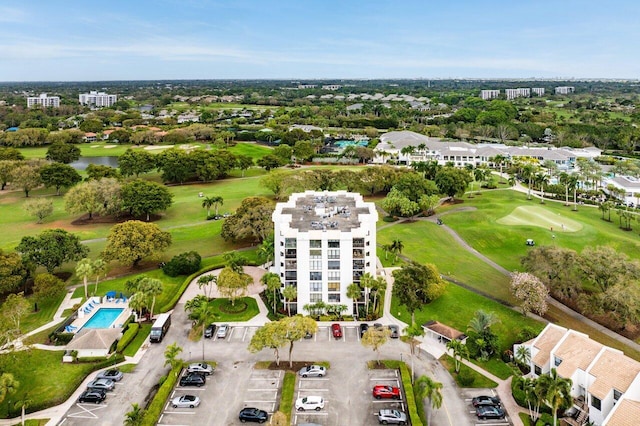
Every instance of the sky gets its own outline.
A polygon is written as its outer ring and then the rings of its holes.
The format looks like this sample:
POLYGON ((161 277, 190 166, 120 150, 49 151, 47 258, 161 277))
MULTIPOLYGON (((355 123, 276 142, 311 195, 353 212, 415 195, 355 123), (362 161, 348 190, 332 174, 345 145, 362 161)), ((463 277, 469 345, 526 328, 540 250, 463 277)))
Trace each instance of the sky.
POLYGON ((617 78, 635 79, 640 77, 640 2, 636 0, 373 0, 107 0, 1 0, 0 5, 0 81, 74 81, 196 79, 274 79, 481 78, 617 78))

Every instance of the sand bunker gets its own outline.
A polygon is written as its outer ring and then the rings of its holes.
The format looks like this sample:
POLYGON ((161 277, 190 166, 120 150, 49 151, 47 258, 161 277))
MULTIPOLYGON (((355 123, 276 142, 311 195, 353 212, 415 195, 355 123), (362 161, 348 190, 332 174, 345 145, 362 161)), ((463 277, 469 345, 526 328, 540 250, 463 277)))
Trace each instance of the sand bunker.
POLYGON ((542 207, 534 206, 521 206, 514 209, 511 214, 497 220, 497 223, 505 225, 521 225, 536 226, 560 232, 576 232, 582 229, 582 224, 578 222, 563 216, 561 214, 552 212, 542 207))

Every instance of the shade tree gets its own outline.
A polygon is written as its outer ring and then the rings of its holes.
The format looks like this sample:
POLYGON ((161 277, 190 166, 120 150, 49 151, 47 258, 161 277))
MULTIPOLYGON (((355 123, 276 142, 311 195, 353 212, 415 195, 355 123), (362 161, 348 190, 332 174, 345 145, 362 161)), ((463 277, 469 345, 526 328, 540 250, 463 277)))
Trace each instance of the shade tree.
POLYGON ((101 257, 106 261, 118 261, 123 264, 131 266, 136 266, 144 259, 149 257, 153 258, 157 256, 171 245, 172 239, 170 233, 163 231, 155 224, 132 220, 115 225, 112 227, 107 238, 107 244, 101 257))
POLYGON ((70 187, 76 184, 82 180, 80 174, 72 167, 67 164, 57 163, 54 163, 41 167, 39 171, 41 180, 46 188, 53 187, 56 191, 56 195, 60 195, 60 189, 70 187))
POLYGON ((86 256, 89 252, 89 248, 81 243, 79 237, 62 229, 50 229, 44 231, 36 236, 24 236, 15 250, 21 254, 24 260, 38 266, 43 266, 50 274, 65 262, 76 261, 86 256))
POLYGON ((47 198, 40 197, 38 198, 33 198, 24 202, 23 207, 26 212, 37 219, 37 223, 40 224, 42 223, 44 219, 52 214, 54 209, 52 200, 47 198))

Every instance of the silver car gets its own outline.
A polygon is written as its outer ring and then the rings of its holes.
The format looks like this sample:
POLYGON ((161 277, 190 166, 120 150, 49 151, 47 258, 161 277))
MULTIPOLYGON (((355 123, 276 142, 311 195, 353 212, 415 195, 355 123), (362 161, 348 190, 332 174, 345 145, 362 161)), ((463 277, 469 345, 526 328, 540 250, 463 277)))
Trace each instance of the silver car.
POLYGON ((90 389, 99 389, 107 391, 113 390, 115 383, 113 380, 109 379, 95 379, 86 386, 90 389))
POLYGON ((219 326, 216 336, 218 337, 216 338, 225 338, 227 335, 229 329, 229 325, 228 324, 224 324, 219 326))
POLYGON ((310 366, 306 366, 299 370, 298 375, 304 378, 309 377, 322 377, 326 375, 326 371, 325 367, 318 365, 308 365, 310 366))
POLYGON ((99 379, 109 379, 117 382, 121 380, 123 377, 123 373, 119 370, 116 368, 112 368, 114 369, 110 369, 100 372, 97 377, 99 379))
POLYGON ((189 373, 201 373, 206 375, 210 375, 213 373, 214 369, 212 366, 206 363, 193 363, 188 366, 187 371, 189 373))
POLYGON ((407 425, 407 417, 405 413, 401 411, 393 409, 381 409, 378 414, 378 419, 379 423, 384 424, 392 424, 407 425))
POLYGON ((194 395, 183 395, 178 397, 173 398, 171 403, 174 408, 194 408, 199 406, 201 401, 199 397, 194 395))

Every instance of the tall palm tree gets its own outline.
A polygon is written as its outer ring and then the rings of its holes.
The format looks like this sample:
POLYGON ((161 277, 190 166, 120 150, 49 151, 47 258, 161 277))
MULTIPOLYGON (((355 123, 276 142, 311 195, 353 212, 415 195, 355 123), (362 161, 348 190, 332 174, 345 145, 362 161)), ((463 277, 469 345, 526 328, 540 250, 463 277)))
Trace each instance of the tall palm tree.
POLYGON ((265 285, 267 289, 273 291, 273 304, 272 309, 275 314, 276 311, 276 294, 277 290, 281 287, 281 283, 280 279, 278 275, 274 273, 267 273, 261 277, 261 283, 265 285))
POLYGON ((442 392, 443 384, 435 381, 427 376, 423 375, 416 380, 414 387, 416 395, 421 400, 425 398, 429 399, 431 407, 427 420, 427 424, 431 424, 431 415, 433 410, 438 409, 442 406, 443 399, 442 392))
POLYGON ((554 367, 548 375, 540 376, 539 381, 540 379, 544 390, 543 403, 551 409, 553 414, 553 425, 557 426, 557 413, 560 408, 569 406, 572 402, 571 391, 571 380, 560 377, 557 373, 557 371, 554 367))
POLYGON ((548 183, 549 179, 548 175, 546 173, 542 172, 537 172, 539 173, 536 173, 534 178, 536 182, 539 186, 541 193, 541 204, 544 204, 545 189, 545 185, 548 183))
MULTIPOLYGON (((165 358, 165 366, 169 365, 173 369, 181 365, 184 361, 177 356, 184 350, 175 342, 170 345, 166 347, 164 354, 165 358)), ((179 372, 177 370, 176 374, 179 372)))
POLYGON ((360 285, 356 283, 351 283, 347 288, 347 294, 346 292, 347 297, 352 299, 354 304, 355 304, 356 310, 356 316, 359 317, 359 313, 358 300, 361 296, 362 295, 362 291, 360 285))
POLYGON ((377 305, 378 295, 382 292, 386 291, 387 285, 387 283, 384 277, 377 277, 371 284, 371 289, 374 295, 373 310, 375 313, 377 309, 377 305))
POLYGON ((569 206, 569 200, 568 202, 569 196, 569 177, 570 175, 566 172, 561 172, 559 175, 559 181, 565 188, 565 206, 569 206))
POLYGON ((85 297, 86 299, 88 296, 88 277, 93 274, 93 265, 92 261, 88 258, 82 258, 76 265, 75 272, 78 277, 82 277, 83 280, 85 297))
POLYGON ((492 158, 491 161, 495 164, 493 165, 498 165, 499 169, 500 176, 501 182, 503 177, 502 173, 503 169, 503 165, 505 164, 507 157, 501 154, 498 154, 492 158))
POLYGON ((521 344, 516 351, 515 356, 516 361, 522 365, 527 366, 529 366, 531 358, 531 354, 530 349, 526 346, 522 345, 521 344))
POLYGON ((454 361, 454 368, 456 373, 459 373, 462 358, 468 358, 469 354, 468 347, 463 343, 460 340, 454 339, 449 341, 446 345, 447 349, 451 350, 454 361))
POLYGON ((367 272, 368 273, 364 273, 360 279, 360 284, 364 290, 365 306, 365 312, 368 313, 369 311, 369 303, 370 293, 372 288, 375 284, 375 279, 371 274, 367 272))
POLYGON ((153 318, 154 309, 156 300, 156 297, 163 293, 163 284, 160 280, 152 278, 147 278, 139 284, 139 290, 148 298, 152 299, 150 314, 151 318, 153 318))
POLYGON ((391 247, 393 252, 395 253, 395 259, 396 263, 398 261, 398 257, 402 252, 404 248, 404 245, 402 241, 398 239, 394 240, 393 241, 391 247))
POLYGON ((213 287, 217 282, 217 276, 210 274, 206 274, 200 276, 197 281, 198 287, 203 290, 203 295, 209 299, 210 297, 211 291, 213 287), (209 291, 203 289, 205 286, 209 291))
POLYGON ((102 258, 98 258, 92 263, 93 274, 95 277, 95 283, 94 294, 97 294, 98 288, 98 284, 101 277, 106 274, 108 268, 108 264, 102 258))
POLYGON ((136 403, 132 403, 131 406, 132 410, 126 413, 124 422, 124 426, 141 426, 143 419, 145 410, 136 403))
POLYGON ((141 292, 135 292, 128 300, 128 305, 134 312, 138 313, 138 319, 139 321, 142 315, 142 310, 147 307, 147 303, 145 295, 141 292))
POLYGON ((522 174, 523 178, 528 180, 528 186, 527 199, 530 200, 532 199, 531 192, 532 187, 533 179, 535 175, 536 167, 532 164, 527 164, 522 167, 522 174))
POLYGON ((207 209, 207 217, 210 217, 210 210, 214 203, 214 201, 213 197, 205 197, 202 202, 202 207, 207 209))
POLYGON ((294 285, 289 285, 284 288, 284 289, 282 293, 286 303, 287 307, 288 316, 291 316, 290 309, 290 307, 291 301, 297 298, 297 289, 294 285))

